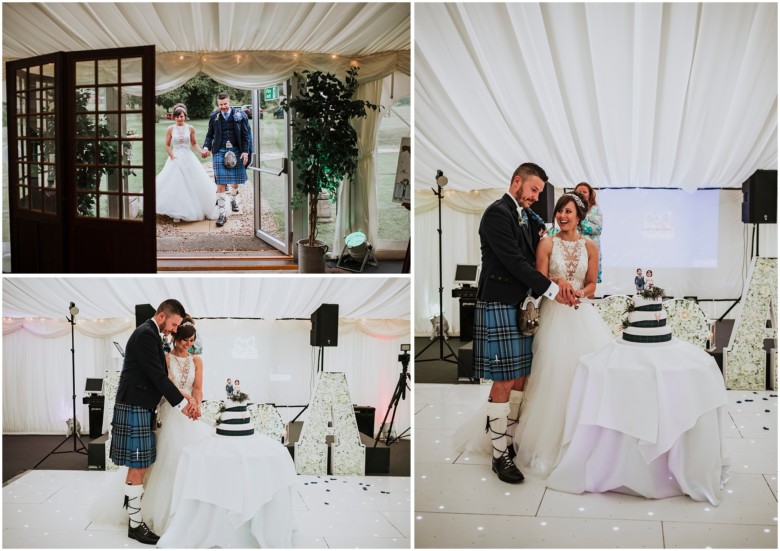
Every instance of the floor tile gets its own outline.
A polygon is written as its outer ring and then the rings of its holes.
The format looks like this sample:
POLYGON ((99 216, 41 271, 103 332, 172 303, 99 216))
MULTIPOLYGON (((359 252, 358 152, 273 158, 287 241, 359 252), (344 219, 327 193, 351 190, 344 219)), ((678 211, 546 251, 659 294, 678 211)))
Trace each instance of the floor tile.
POLYGON ((407 539, 411 537, 411 518, 409 512, 394 511, 383 511, 382 515, 407 539))
POLYGON ((388 538, 403 537, 402 533, 398 530, 379 512, 350 512, 346 513, 322 511, 296 511, 297 524, 302 535, 317 535, 325 538, 332 537, 384 537, 388 538))
POLYGON ((70 529, 54 529, 48 528, 28 529, 10 528, 3 531, 3 548, 56 548, 85 549, 89 548, 102 549, 132 548, 149 549, 150 547, 128 538, 126 532, 107 532, 70 529))
POLYGON ((766 481, 776 500, 778 499, 777 494, 778 496, 778 478, 777 474, 763 474, 764 478, 766 481))
POLYGON ((770 412, 745 412, 739 413, 735 412, 731 412, 731 416, 741 434, 745 438, 750 438, 773 439, 776 443, 777 439, 777 410, 773 408, 770 412))
POLYGON ((588 519, 570 519, 492 515, 467 515, 432 513, 420 513, 415 516, 415 548, 612 548, 618 547, 631 548, 645 547, 654 548, 663 547, 662 524, 656 521, 623 521, 588 519))
POLYGON ((729 548, 777 548, 777 525, 740 525, 670 522, 663 522, 665 547, 670 548, 729 548))
POLYGON ((454 430, 420 429, 416 429, 415 434, 415 461, 429 463, 453 463, 460 454, 455 450, 451 440, 454 430))
POLYGON ((776 516, 777 502, 762 476, 751 474, 733 475, 726 486, 722 503, 717 508, 706 502, 698 502, 684 496, 655 500, 609 492, 601 494, 586 493, 581 495, 569 494, 548 489, 539 510, 538 515, 574 518, 600 518, 645 520, 650 518, 661 521, 695 522, 731 524, 772 524, 776 516))
POLYGON ((489 466, 471 465, 446 465, 431 463, 417 463, 416 468, 415 512, 426 512, 492 514, 505 514, 509 511, 513 515, 535 515, 546 488, 541 481, 528 478, 524 483, 514 485, 500 482, 489 466))
POLYGON ((456 429, 462 425, 466 420, 468 415, 473 414, 480 404, 449 403, 444 405, 431 404, 415 415, 415 427, 418 429, 429 429, 452 430, 456 429))
POLYGON ((776 391, 749 391, 727 390, 728 402, 727 411, 740 413, 745 412, 762 412, 766 409, 769 409, 776 413, 778 410, 778 399, 776 391))
POLYGON ((327 543, 330 548, 339 549, 409 549, 411 546, 411 540, 404 538, 343 538, 329 537, 327 543))
POLYGON ((725 438, 723 442, 724 457, 729 460, 734 474, 758 474, 776 472, 778 463, 777 444, 775 440, 755 438, 725 438))
POLYGON ((42 503, 44 504, 23 504, 3 505, 3 526, 9 528, 29 528, 34 529, 38 528, 70 530, 72 529, 83 530, 90 524, 88 505, 42 503))

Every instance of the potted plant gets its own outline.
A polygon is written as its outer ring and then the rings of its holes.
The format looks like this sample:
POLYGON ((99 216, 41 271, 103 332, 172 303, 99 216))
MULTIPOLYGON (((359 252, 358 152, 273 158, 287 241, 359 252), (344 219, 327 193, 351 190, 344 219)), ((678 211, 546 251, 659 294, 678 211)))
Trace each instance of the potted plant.
POLYGON ((351 180, 357 167, 358 157, 357 133, 350 123, 351 119, 367 117, 367 109, 377 110, 378 106, 364 100, 352 99, 358 87, 357 68, 353 67, 346 72, 346 81, 339 80, 335 75, 319 71, 295 73, 298 85, 298 97, 284 99, 281 105, 284 110, 292 113, 292 123, 295 134, 291 155, 293 161, 300 172, 296 187, 296 202, 308 200, 308 238, 298 241, 299 272, 324 272, 327 244, 317 240, 317 206, 320 193, 327 192, 334 202, 340 183, 346 178, 351 180))

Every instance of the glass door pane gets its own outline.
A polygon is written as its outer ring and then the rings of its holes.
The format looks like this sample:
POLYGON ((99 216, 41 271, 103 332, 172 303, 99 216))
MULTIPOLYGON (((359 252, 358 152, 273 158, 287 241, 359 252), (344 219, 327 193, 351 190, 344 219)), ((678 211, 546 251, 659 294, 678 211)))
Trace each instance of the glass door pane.
POLYGON ((288 159, 288 130, 286 113, 279 108, 280 100, 284 95, 285 84, 280 84, 273 87, 254 91, 252 111, 254 150, 253 159, 250 165, 255 187, 255 235, 286 254, 290 254, 290 205, 288 159))

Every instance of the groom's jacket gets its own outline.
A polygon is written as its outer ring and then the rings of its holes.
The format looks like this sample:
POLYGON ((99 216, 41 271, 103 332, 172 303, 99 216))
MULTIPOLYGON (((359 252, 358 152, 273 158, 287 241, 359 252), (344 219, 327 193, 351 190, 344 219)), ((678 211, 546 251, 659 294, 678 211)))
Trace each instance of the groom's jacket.
MULTIPOLYGON (((233 125, 233 133, 236 138, 236 143, 231 144, 238 148, 241 153, 246 153, 251 157, 253 150, 253 144, 248 119, 242 110, 231 107, 228 123, 233 125)), ((221 147, 222 143, 222 130, 220 122, 217 117, 221 115, 221 111, 217 110, 209 115, 209 124, 203 147, 207 148, 213 153, 221 147)))
POLYGON ((535 269, 535 251, 540 239, 539 233, 545 226, 536 216, 529 215, 528 230, 519 223, 516 203, 507 193, 487 208, 481 220, 479 230, 482 258, 482 267, 479 281, 478 300, 508 304, 517 304, 523 301, 531 288, 534 295, 540 295, 547 290, 551 282, 535 269))
POLYGON ((175 385, 168 377, 166 363, 160 335, 157 326, 153 320, 149 319, 135 329, 128 341, 125 350, 125 356, 116 398, 117 402, 132 405, 136 405, 154 411, 163 395, 171 405, 178 405, 184 398, 175 385))

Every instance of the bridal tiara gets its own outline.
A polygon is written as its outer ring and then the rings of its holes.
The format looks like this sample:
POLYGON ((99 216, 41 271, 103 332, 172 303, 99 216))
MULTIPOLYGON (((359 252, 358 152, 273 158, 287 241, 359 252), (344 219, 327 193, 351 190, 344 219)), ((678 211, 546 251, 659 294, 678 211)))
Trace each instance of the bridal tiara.
POLYGON ((587 210, 581 198, 576 195, 572 193, 568 193, 563 195, 570 197, 576 202, 579 207, 585 210, 587 210))
POLYGON ((190 326, 194 326, 194 324, 190 321, 188 321, 181 324, 180 327, 190 326))

